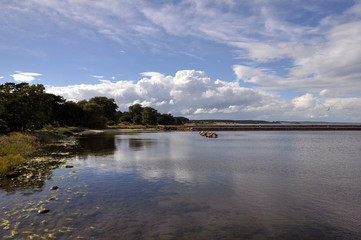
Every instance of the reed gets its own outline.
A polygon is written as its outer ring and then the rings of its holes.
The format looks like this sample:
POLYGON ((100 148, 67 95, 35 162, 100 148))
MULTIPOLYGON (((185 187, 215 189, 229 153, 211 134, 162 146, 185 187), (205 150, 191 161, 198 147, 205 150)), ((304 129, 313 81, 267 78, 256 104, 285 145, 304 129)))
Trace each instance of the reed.
POLYGON ((24 134, 15 132, 8 135, 4 135, 0 136, 0 175, 3 175, 11 171, 19 165, 25 161, 26 157, 30 155, 36 151, 40 145, 38 140, 35 136, 28 134, 24 134))

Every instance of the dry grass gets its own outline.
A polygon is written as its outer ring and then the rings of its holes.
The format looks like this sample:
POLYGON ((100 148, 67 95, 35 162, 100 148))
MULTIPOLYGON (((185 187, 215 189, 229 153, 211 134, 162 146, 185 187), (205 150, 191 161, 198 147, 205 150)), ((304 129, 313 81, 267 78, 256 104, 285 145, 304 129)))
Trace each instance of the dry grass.
POLYGON ((25 157, 33 153, 39 147, 39 143, 36 137, 28 134, 13 133, 8 136, 4 135, 0 136, 0 175, 6 174, 8 172, 14 169, 14 168, 25 161, 25 157))

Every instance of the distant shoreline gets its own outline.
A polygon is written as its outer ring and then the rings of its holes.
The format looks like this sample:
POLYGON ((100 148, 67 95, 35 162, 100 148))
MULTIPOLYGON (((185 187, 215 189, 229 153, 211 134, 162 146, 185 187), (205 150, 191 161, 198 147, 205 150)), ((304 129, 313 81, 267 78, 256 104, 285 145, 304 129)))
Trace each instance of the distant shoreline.
POLYGON ((298 125, 296 124, 279 124, 275 125, 271 124, 262 125, 254 124, 255 125, 249 124, 251 125, 200 125, 188 126, 189 131, 291 131, 295 130, 300 131, 345 131, 354 130, 361 131, 361 125, 359 124, 351 125, 353 124, 341 124, 343 125, 335 124, 303 124, 298 125))
POLYGON ((91 129, 76 133, 74 134, 77 136, 93 135, 96 134, 109 133, 126 132, 144 131, 148 131, 157 130, 154 128, 149 128, 143 129, 145 128, 133 129, 115 128, 113 129, 91 129))
POLYGON ((165 126, 159 126, 152 128, 145 128, 126 129, 122 128, 108 129, 103 129, 99 130, 91 129, 76 133, 75 135, 80 136, 99 134, 106 133, 128 132, 145 131, 361 131, 361 124, 326 124, 322 125, 314 124, 306 125, 286 124, 260 124, 232 125, 228 124, 224 125, 215 125, 211 124, 209 125, 186 125, 169 127, 165 126))

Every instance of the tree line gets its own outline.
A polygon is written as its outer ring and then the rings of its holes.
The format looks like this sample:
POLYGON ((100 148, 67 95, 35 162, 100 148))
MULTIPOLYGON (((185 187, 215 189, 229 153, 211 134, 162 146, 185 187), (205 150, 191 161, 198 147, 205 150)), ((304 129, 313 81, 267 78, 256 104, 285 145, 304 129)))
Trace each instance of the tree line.
POLYGON ((6 133, 14 131, 18 131, 35 130, 43 128, 45 125, 50 124, 62 126, 72 126, 94 128, 103 128, 109 125, 115 125, 119 123, 127 123, 149 125, 176 125, 183 124, 189 121, 186 117, 175 117, 170 114, 162 114, 152 107, 144 107, 140 104, 136 104, 129 106, 128 111, 124 112, 118 111, 118 107, 113 98, 101 97, 95 97, 88 100, 83 100, 78 102, 66 101, 63 97, 45 92, 45 88, 42 84, 30 85, 27 83, 5 83, 0 86, 0 133, 6 133))

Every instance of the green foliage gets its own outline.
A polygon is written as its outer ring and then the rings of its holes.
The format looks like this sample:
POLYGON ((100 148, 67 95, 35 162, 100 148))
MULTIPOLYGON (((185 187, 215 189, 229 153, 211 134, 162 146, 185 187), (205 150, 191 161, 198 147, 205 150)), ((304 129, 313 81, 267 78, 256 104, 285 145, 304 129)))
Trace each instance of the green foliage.
POLYGON ((141 104, 135 104, 131 106, 128 107, 131 120, 132 123, 137 124, 141 124, 142 122, 143 106, 142 108, 141 104))
POLYGON ((131 114, 128 112, 124 112, 121 117, 120 116, 119 122, 124 122, 131 123, 132 121, 131 114))
POLYGON ((28 134, 13 133, 8 136, 4 135, 0 137, 0 174, 4 174, 10 171, 23 162, 25 157, 31 154, 36 150, 39 145, 36 137, 28 134))
POLYGON ((51 94, 45 93, 45 89, 43 85, 40 84, 36 85, 30 85, 26 83, 15 84, 13 83, 7 83, 0 86, 0 119, 2 119, 8 127, 10 131, 24 131, 27 129, 40 129, 46 124, 52 121, 54 117, 55 109, 65 101, 62 97, 51 94))
POLYGON ((156 109, 149 107, 145 107, 143 110, 142 119, 142 123, 146 125, 156 125, 157 123, 157 121, 158 113, 156 109))
POLYGON ((6 134, 10 132, 10 128, 8 127, 6 122, 4 121, 6 120, 0 119, 0 134, 6 134))
POLYGON ((158 116, 158 124, 163 125, 174 125, 175 123, 176 122, 174 117, 170 114, 163 114, 158 116))
POLYGON ((120 118, 120 122, 126 122, 136 124, 151 125, 155 125, 159 124, 164 125, 180 125, 190 121, 189 120, 189 119, 182 117, 174 117, 170 114, 159 114, 157 110, 151 107, 144 107, 143 108, 141 104, 133 104, 135 105, 129 106, 129 112, 124 112, 120 118))
POLYGON ((14 154, 16 155, 0 156, 0 175, 4 175, 14 169, 14 168, 22 163, 23 163, 24 159, 20 154, 14 154))
POLYGON ((109 120, 116 121, 116 111, 118 107, 115 103, 113 98, 108 99, 107 97, 95 97, 89 100, 89 104, 93 104, 97 105, 100 109, 101 114, 107 119, 109 120))
POLYGON ((44 86, 40 84, 34 85, 30 85, 27 83, 14 84, 16 83, 5 83, 0 86, 0 134, 7 134, 10 132, 44 129, 58 135, 69 135, 70 133, 66 130, 61 131, 60 127, 70 126, 75 127, 104 128, 108 125, 115 125, 120 122, 138 125, 155 125, 159 124, 166 125, 182 124, 189 120, 185 118, 176 118, 169 114, 159 114, 157 110, 151 107, 144 107, 140 104, 135 104, 129 107, 129 111, 124 113, 117 111, 118 107, 113 98, 101 97, 95 97, 88 100, 82 100, 77 103, 70 101, 66 101, 60 96, 46 93, 44 86))

